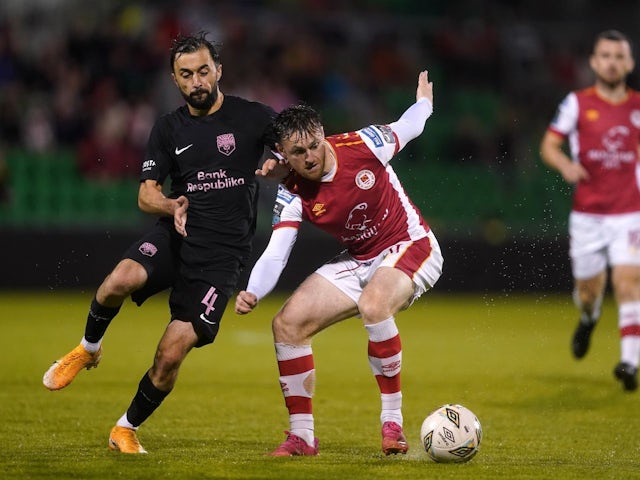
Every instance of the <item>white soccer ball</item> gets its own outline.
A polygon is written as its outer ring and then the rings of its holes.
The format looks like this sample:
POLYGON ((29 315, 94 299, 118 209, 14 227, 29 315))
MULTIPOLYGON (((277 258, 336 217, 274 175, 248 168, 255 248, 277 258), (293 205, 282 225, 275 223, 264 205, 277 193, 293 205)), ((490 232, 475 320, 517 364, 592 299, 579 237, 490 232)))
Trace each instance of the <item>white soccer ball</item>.
POLYGON ((446 404, 435 410, 426 417, 421 427, 420 436, 423 446, 430 458, 439 463, 460 463, 469 461, 477 454, 482 437, 482 427, 477 417, 468 409, 462 405, 452 404, 446 404))

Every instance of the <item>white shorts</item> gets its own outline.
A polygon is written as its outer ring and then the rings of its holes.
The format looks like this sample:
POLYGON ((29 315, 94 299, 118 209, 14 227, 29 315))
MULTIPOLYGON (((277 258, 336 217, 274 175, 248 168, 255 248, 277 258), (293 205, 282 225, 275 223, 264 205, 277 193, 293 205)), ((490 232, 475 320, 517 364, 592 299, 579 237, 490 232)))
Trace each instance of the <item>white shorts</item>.
POLYGON ((576 212, 571 212, 569 219, 570 249, 573 276, 577 279, 586 279, 591 278, 603 271, 609 266, 622 265, 640 265, 640 213, 634 213, 610 215, 599 215, 576 212))
POLYGON ((357 304, 363 289, 368 283, 376 270, 382 266, 397 268, 406 273, 412 280, 414 284, 414 294, 411 302, 418 298, 426 291, 435 285, 442 272, 443 259, 439 245, 431 230, 425 238, 415 241, 400 242, 388 248, 373 259, 365 261, 361 261, 354 258, 345 250, 315 271, 332 283, 357 304))

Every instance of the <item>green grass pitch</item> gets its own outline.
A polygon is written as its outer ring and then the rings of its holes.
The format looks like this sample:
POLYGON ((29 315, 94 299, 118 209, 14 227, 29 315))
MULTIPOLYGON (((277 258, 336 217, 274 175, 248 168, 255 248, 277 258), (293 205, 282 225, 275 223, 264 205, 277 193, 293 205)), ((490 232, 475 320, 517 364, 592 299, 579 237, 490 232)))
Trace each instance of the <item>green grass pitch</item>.
POLYGON ((588 356, 579 362, 570 357, 569 340, 577 317, 569 295, 459 295, 429 292, 409 310, 397 316, 403 343, 403 382, 405 431, 411 446, 408 455, 385 457, 380 450, 379 395, 367 362, 365 332, 359 319, 348 320, 317 335, 314 344, 318 386, 314 401, 316 428, 321 450, 319 457, 271 458, 264 455, 282 441, 289 422, 280 392, 269 322, 284 297, 263 300, 256 313, 240 317, 228 309, 215 345, 192 351, 185 363, 174 391, 138 432, 148 456, 126 456, 106 449, 109 430, 129 404, 142 374, 150 365, 156 344, 168 319, 166 296, 158 296, 139 308, 128 301, 106 335, 103 360, 97 369, 82 373, 65 391, 49 392, 41 385, 41 377, 52 361, 76 345, 82 336, 90 294, 52 291, 38 293, 0 292, 0 359, 0 478, 103 479, 115 478, 238 479, 625 479, 640 478, 640 393, 625 393, 611 374, 619 355, 615 305, 608 299, 588 356), (421 421, 432 410, 444 403, 462 403, 478 415, 485 433, 479 453, 470 463, 458 465, 437 464, 429 461, 418 440, 421 421))

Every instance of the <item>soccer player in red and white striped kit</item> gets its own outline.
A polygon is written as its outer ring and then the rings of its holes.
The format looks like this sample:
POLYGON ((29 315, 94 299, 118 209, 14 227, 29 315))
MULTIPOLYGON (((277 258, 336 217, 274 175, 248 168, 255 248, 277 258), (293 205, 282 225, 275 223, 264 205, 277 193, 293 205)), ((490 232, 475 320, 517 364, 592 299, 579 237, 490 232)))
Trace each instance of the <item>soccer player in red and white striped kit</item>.
POLYGON ((621 341, 620 360, 612 372, 627 392, 637 390, 637 375, 640 353, 640 173, 639 153, 640 133, 640 94, 627 86, 626 78, 635 69, 630 40, 617 30, 607 30, 596 37, 589 64, 595 75, 595 84, 587 88, 569 93, 562 102, 542 140, 540 153, 543 161, 561 174, 565 181, 575 185, 572 210, 569 218, 570 252, 573 276, 575 280, 574 299, 580 311, 580 318, 572 339, 572 352, 579 359, 585 356, 589 348, 591 336, 600 316, 602 301, 607 281, 607 266, 611 266, 611 281, 618 308, 618 324, 621 341), (570 144, 571 158, 561 150, 566 139, 570 144))
POLYGON ((239 292, 236 301, 236 313, 249 313, 275 286, 293 248, 301 222, 306 220, 336 238, 347 249, 319 268, 300 285, 273 319, 273 331, 281 385, 289 415, 290 425, 286 440, 270 454, 276 456, 313 455, 318 454, 318 442, 314 434, 312 399, 315 383, 315 372, 311 341, 313 336, 325 328, 351 317, 360 316, 368 335, 368 351, 369 363, 379 386, 381 398, 382 450, 387 455, 407 452, 408 446, 403 431, 401 379, 402 347, 394 316, 435 284, 441 274, 443 260, 437 240, 419 211, 406 194, 389 162, 411 140, 419 136, 433 110, 433 86, 425 70, 419 74, 415 101, 396 122, 385 125, 371 125, 358 131, 325 137, 319 114, 306 105, 291 106, 278 114, 273 124, 277 149, 292 169, 280 186, 274 208, 272 236, 265 250, 252 270, 246 290, 239 292))

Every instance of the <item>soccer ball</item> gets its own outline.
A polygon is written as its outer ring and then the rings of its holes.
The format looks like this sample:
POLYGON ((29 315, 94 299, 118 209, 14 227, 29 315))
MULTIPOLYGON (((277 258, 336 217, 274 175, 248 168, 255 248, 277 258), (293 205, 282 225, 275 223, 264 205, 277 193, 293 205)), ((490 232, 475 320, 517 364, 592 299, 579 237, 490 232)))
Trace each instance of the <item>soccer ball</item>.
POLYGON ((426 417, 421 427, 420 437, 425 450, 432 460, 442 463, 460 463, 469 461, 477 454, 482 437, 482 427, 476 416, 464 406, 455 404, 446 404, 435 410, 426 417))

